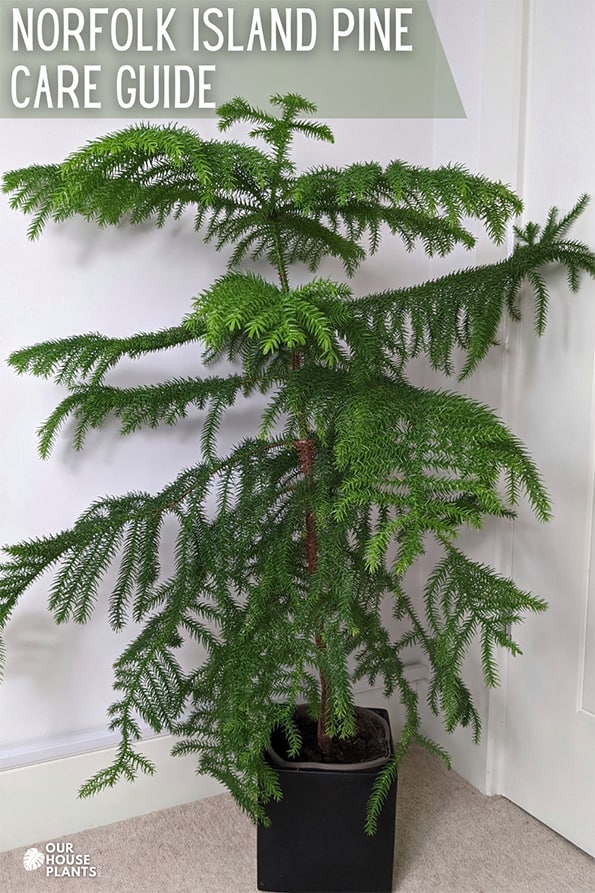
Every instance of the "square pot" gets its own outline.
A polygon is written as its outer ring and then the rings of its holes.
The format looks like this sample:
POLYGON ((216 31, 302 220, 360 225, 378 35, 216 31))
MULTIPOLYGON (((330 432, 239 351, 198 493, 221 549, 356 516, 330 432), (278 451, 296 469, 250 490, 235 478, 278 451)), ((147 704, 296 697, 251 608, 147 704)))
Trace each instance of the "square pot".
MULTIPOLYGON (((367 803, 380 769, 334 770, 282 768, 274 766, 279 775, 283 798, 279 803, 271 802, 265 807, 272 824, 270 828, 257 827, 258 889, 278 893, 390 893, 392 885, 397 783, 395 779, 380 815, 376 835, 369 837, 364 831, 367 803)), ((377 709, 377 713, 388 721, 386 710, 377 709)))

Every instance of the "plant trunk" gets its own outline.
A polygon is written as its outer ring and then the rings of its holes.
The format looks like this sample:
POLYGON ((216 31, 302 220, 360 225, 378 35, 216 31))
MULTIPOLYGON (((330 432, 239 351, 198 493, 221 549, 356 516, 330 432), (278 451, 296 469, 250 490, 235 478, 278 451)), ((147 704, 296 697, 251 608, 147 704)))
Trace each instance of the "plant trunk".
MULTIPOLYGON (((328 711, 328 688, 324 674, 320 670, 320 711, 317 734, 318 745, 322 753, 328 753, 332 738, 327 734, 328 711)), ((318 549, 317 537, 314 514, 308 508, 305 513, 305 542, 307 567, 309 575, 314 575, 317 569, 318 549)), ((315 453, 314 441, 310 438, 304 438, 297 441, 295 445, 299 456, 302 473, 307 480, 311 480, 315 453)), ((316 635, 315 641, 317 649, 323 650, 326 646, 320 629, 316 635)))

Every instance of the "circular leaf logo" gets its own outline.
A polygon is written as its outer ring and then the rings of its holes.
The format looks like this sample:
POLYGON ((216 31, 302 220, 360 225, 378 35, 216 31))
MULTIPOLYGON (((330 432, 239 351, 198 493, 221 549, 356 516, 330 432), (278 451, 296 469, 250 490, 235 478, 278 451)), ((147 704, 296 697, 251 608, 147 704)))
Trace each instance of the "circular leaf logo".
POLYGON ((44 861, 45 857, 43 852, 34 847, 32 847, 26 851, 23 857, 23 865, 26 871, 31 871, 40 868, 44 861))

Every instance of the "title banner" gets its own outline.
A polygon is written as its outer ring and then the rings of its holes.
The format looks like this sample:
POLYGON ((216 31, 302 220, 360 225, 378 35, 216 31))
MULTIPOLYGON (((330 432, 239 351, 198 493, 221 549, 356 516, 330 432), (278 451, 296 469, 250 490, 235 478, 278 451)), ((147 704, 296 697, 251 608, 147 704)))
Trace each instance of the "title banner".
POLYGON ((466 116, 427 1, 410 0, 405 4, 386 6, 370 2, 335 4, 330 0, 303 0, 281 4, 266 0, 254 6, 248 2, 196 5, 191 2, 88 3, 4 2, 0 6, 0 118, 100 117, 191 118, 212 115, 216 107, 238 93, 253 102, 265 102, 272 93, 297 92, 316 101, 320 116, 348 118, 454 118, 466 116))

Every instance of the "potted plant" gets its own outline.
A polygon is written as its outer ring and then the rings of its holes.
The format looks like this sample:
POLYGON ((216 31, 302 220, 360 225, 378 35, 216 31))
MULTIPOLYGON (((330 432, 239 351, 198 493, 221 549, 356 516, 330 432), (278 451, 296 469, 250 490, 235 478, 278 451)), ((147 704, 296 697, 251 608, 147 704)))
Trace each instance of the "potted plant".
MULTIPOLYGON (((519 319, 519 289, 526 282, 535 297, 537 333, 544 331, 548 295, 542 273, 547 264, 563 265, 575 291, 581 270, 595 276, 595 255, 565 233, 586 205, 586 196, 561 220, 553 209, 543 229, 531 223, 518 230, 513 254, 499 263, 465 269, 418 285, 357 298, 343 279, 314 276, 324 258, 337 259, 349 278, 386 235, 433 256, 475 243, 464 222, 476 218, 497 243, 522 205, 511 189, 454 165, 432 170, 402 163, 361 163, 299 172, 290 154, 294 133, 332 142, 330 127, 312 120, 314 105, 294 94, 271 97, 272 111, 261 111, 239 97, 219 108, 220 130, 248 120, 258 144, 203 139, 184 126, 134 126, 93 141, 59 164, 40 165, 6 173, 3 184, 13 206, 33 215, 29 236, 36 238, 48 221, 79 215, 102 226, 153 220, 158 226, 192 208, 195 230, 218 250, 231 248, 228 271, 198 296, 179 327, 117 339, 89 333, 16 350, 8 361, 19 372, 54 378, 68 393, 40 429, 39 453, 46 458, 63 423, 71 420, 75 449, 82 449, 87 433, 115 415, 124 434, 182 419, 192 410, 204 411, 201 457, 158 494, 133 493, 96 500, 67 531, 8 547, 0 572, 0 625, 4 626, 23 592, 39 575, 54 572, 48 603, 58 622, 89 620, 106 570, 116 561, 120 570, 109 598, 111 625, 120 630, 131 618, 142 626, 114 666, 118 699, 110 709, 111 726, 122 738, 114 762, 82 786, 84 796, 154 768, 137 749, 140 718, 154 730, 178 736, 174 753, 196 753, 200 770, 221 780, 252 819, 267 827, 282 795, 280 775, 267 754, 273 740, 285 747, 287 762, 297 759, 307 734, 295 707, 314 725, 314 748, 323 764, 343 758, 364 720, 354 706, 353 681, 382 682, 386 696, 399 693, 405 728, 394 748, 381 744, 382 767, 367 768, 366 814, 354 816, 361 839, 372 838, 404 753, 413 741, 443 752, 422 734, 416 691, 406 679, 407 651, 421 648, 429 668, 428 703, 450 732, 460 724, 480 734, 480 720, 460 671, 469 643, 479 635, 486 686, 497 684, 495 647, 517 652, 509 626, 545 603, 457 548, 457 533, 466 526, 480 528, 487 517, 510 519, 522 492, 540 521, 549 518, 548 498, 529 453, 490 409, 461 394, 418 387, 407 378, 407 362, 422 353, 446 377, 456 372, 454 354, 462 356, 460 378, 472 374, 494 344, 503 313, 519 319), (139 387, 114 387, 106 377, 119 361, 191 342, 201 345, 206 373, 139 387), (221 456, 216 442, 221 420, 238 399, 267 395, 258 431, 221 456), (419 599, 403 585, 404 575, 425 553, 429 540, 442 550, 419 599), (173 573, 165 578, 158 563, 161 528, 166 515, 177 523, 173 573), (183 672, 177 655, 187 638, 202 643, 206 658, 190 672, 183 672), (398 628, 383 625, 379 604, 391 592, 398 628), (222 357, 234 363, 232 373, 214 374, 222 357), (215 492, 216 506, 207 511, 207 498, 215 492)), ((287 886, 282 889, 347 890, 334 878, 325 886, 287 886)))

